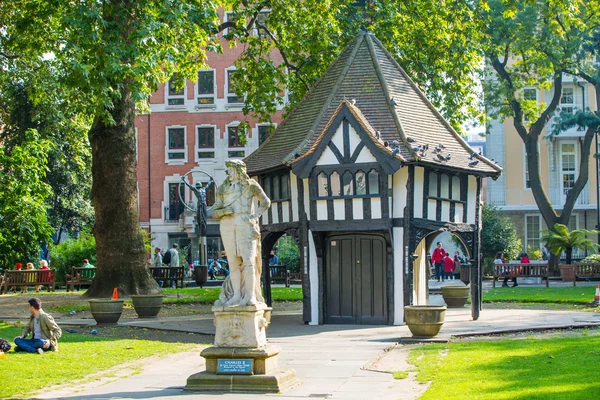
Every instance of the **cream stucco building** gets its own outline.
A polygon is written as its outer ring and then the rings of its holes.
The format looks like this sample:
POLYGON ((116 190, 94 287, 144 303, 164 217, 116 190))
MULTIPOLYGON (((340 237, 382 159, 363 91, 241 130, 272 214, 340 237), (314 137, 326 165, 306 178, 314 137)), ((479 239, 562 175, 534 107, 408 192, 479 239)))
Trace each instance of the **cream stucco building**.
MULTIPOLYGON (((487 157, 496 160, 504 169, 502 176, 497 180, 488 182, 487 195, 487 203, 496 206, 512 219, 525 249, 529 246, 536 249, 544 245, 540 240, 542 230, 546 227, 527 182, 527 173, 525 147, 513 124, 513 119, 507 119, 503 122, 493 121, 486 141, 487 157)), ((555 121, 553 117, 547 125, 545 132, 541 135, 539 145, 542 183, 553 206, 560 213, 563 207, 567 193, 579 175, 581 146, 585 130, 575 127, 567 130, 551 139, 545 137, 555 121)), ((595 142, 590 157, 589 181, 577 200, 569 225, 569 229, 595 229, 597 221, 597 192, 598 186, 596 175, 595 142)), ((564 75, 562 93, 559 108, 565 112, 573 112, 577 109, 586 109, 597 110, 594 88, 583 80, 574 80, 572 76, 564 75)), ((539 90, 532 87, 523 89, 523 97, 541 102, 550 103, 554 90, 539 90)))

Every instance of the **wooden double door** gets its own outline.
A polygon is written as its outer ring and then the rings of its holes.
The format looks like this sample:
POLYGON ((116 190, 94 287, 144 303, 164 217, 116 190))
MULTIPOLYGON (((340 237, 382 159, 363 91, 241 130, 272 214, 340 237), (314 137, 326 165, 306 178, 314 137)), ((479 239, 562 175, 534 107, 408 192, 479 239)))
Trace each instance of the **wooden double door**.
POLYGON ((325 283, 325 323, 340 324, 388 324, 386 264, 386 243, 383 236, 370 234, 344 234, 329 237, 326 242, 325 283))

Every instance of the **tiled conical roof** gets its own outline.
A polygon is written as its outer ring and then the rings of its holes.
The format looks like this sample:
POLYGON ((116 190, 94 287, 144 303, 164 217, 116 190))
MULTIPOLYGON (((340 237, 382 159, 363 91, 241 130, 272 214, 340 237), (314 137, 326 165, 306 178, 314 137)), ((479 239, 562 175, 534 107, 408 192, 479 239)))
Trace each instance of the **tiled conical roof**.
POLYGON ((287 165, 315 148, 314 143, 321 135, 336 110, 345 99, 352 99, 355 106, 373 129, 379 132, 381 140, 389 143, 395 140, 400 143, 400 152, 395 156, 404 163, 440 165, 495 177, 503 171, 500 167, 482 156, 472 157, 473 151, 459 134, 450 126, 378 40, 370 32, 360 32, 346 48, 261 147, 245 160, 249 172, 253 174, 275 168, 283 164, 287 165))

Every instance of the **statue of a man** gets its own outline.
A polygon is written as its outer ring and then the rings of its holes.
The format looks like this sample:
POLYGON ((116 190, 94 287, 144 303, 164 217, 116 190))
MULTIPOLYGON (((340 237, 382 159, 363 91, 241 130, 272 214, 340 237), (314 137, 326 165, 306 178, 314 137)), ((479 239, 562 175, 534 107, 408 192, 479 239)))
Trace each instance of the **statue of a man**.
POLYGON ((245 164, 237 159, 226 162, 228 177, 217 190, 216 201, 212 209, 213 218, 220 220, 220 230, 230 269, 229 281, 224 283, 217 305, 236 306, 256 305, 264 302, 261 292, 260 282, 262 266, 260 234, 258 219, 270 206, 270 201, 258 183, 247 175, 245 164), (254 199, 258 200, 258 208, 254 210, 254 199))
POLYGON ((210 186, 213 182, 212 177, 211 177, 208 183, 204 186, 201 182, 196 182, 194 186, 190 185, 183 177, 182 182, 191 189, 195 195, 197 199, 196 217, 196 221, 198 229, 197 233, 201 236, 207 236, 207 204, 206 191, 210 186))

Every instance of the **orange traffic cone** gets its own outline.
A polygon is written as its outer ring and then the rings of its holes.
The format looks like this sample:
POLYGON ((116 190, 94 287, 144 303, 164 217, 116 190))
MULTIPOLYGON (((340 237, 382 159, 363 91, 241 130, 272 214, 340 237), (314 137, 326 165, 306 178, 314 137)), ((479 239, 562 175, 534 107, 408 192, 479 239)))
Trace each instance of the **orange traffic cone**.
POLYGON ((600 285, 596 285, 596 289, 595 296, 593 303, 594 305, 599 306, 600 304, 600 285))
POLYGON ((118 289, 116 288, 114 288, 112 298, 112 300, 118 300, 118 289))

